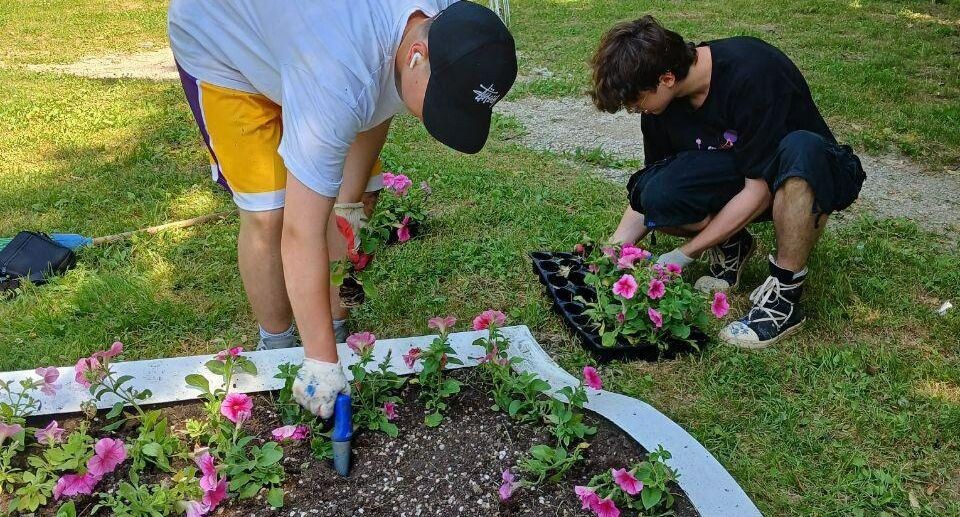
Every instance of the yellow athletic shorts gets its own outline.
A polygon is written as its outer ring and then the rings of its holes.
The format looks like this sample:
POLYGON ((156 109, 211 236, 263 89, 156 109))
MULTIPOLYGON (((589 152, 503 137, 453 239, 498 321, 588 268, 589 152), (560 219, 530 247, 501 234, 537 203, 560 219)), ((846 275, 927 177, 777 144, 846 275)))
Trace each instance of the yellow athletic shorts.
MULTIPOLYGON (((181 82, 189 104, 209 153, 213 181, 219 184, 232 195, 235 203, 241 210, 262 211, 283 208, 287 171, 278 150, 282 133, 281 107, 263 95, 226 88, 198 80, 178 66, 181 82)), ((383 188, 380 159, 375 162, 366 191, 371 192, 383 188)))

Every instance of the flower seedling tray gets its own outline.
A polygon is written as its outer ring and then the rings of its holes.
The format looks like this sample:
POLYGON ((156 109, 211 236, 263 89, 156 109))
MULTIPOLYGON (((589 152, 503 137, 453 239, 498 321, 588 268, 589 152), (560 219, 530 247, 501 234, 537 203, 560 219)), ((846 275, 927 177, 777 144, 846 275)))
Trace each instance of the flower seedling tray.
MULTIPOLYGON (((579 339, 581 345, 599 361, 604 363, 615 360, 634 360, 655 361, 674 358, 681 354, 693 352, 697 349, 686 341, 676 340, 668 340, 666 349, 662 349, 654 343, 632 344, 620 335, 615 346, 603 346, 598 330, 585 313, 587 306, 576 298, 581 297, 588 302, 596 301, 596 290, 585 283, 586 268, 581 257, 575 253, 539 251, 530 254, 534 270, 543 284, 553 303, 554 310, 560 315, 564 322, 579 339)), ((708 341, 707 335, 694 326, 691 330, 690 338, 702 348, 708 341)))

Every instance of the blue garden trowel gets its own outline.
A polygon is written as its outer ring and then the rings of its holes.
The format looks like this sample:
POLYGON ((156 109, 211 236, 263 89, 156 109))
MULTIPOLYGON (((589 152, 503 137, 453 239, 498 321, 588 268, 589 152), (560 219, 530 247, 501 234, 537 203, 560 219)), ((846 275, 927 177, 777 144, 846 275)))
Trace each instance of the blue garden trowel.
POLYGON ((352 413, 352 399, 350 395, 339 394, 335 402, 334 413, 334 425, 332 434, 333 456, 334 469, 344 478, 349 475, 351 466, 351 445, 353 433, 352 413))

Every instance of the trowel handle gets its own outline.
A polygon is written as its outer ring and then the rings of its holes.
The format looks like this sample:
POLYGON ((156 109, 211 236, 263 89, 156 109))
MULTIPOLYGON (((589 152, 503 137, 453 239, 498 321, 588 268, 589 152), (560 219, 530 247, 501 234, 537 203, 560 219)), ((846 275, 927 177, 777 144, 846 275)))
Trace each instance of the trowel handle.
POLYGON ((340 393, 335 401, 334 414, 334 426, 332 436, 332 441, 338 442, 351 441, 353 432, 352 415, 352 399, 350 395, 340 393))

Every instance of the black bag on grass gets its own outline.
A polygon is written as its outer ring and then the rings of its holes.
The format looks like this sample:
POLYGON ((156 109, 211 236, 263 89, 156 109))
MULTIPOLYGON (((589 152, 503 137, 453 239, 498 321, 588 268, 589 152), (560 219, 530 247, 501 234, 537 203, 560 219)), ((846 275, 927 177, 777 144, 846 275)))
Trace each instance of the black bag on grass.
POLYGON ((22 231, 13 238, 0 252, 0 293, 8 294, 19 287, 24 278, 35 284, 43 284, 49 276, 62 274, 76 265, 76 256, 72 250, 57 243, 42 233, 22 231))

